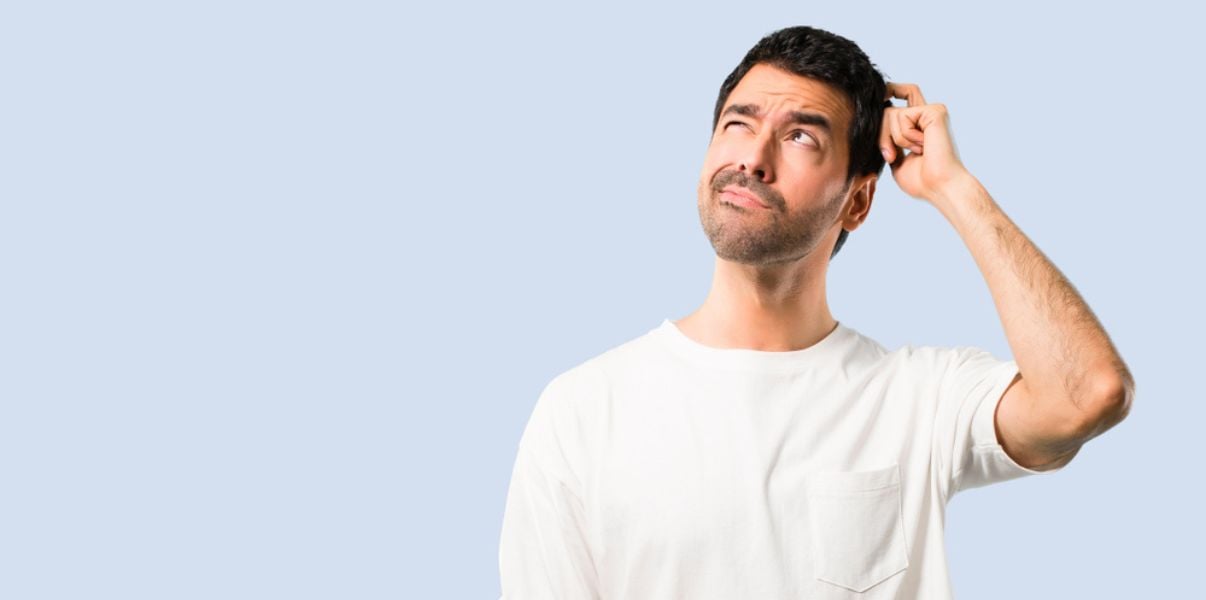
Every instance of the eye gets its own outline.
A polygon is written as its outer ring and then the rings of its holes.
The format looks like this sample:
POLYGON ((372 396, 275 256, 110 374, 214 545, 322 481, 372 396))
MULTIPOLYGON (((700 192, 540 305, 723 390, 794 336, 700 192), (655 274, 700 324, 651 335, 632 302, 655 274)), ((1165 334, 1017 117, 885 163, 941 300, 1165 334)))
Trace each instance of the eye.
POLYGON ((727 129, 728 126, 734 124, 744 125, 744 123, 739 121, 730 121, 725 123, 722 127, 722 129, 727 129))
POLYGON ((796 130, 792 132, 790 139, 795 140, 799 137, 802 136, 809 140, 809 144, 806 145, 814 146, 818 145, 814 139, 804 130, 796 130))

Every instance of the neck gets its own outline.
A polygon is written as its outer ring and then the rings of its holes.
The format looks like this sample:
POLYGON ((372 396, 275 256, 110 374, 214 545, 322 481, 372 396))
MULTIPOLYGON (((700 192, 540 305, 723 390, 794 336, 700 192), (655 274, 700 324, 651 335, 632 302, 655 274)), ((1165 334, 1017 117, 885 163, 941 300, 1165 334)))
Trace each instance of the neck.
POLYGON ((712 286, 703 304, 694 312, 675 323, 684 334, 702 344, 719 348, 741 348, 765 351, 792 351, 810 347, 828 335, 837 324, 828 309, 825 287, 828 257, 809 256, 798 261, 770 266, 753 266, 730 262, 717 257, 712 286))

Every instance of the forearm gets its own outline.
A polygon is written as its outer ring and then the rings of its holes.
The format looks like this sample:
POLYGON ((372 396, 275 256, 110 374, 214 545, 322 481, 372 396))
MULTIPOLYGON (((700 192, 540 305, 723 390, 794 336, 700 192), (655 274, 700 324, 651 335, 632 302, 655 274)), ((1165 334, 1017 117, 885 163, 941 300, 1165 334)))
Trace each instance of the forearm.
POLYGON ((1042 401, 1067 403, 1078 414, 1082 415, 1100 431, 1089 432, 1090 437, 1111 426, 1126 413, 1133 391, 1133 378, 1097 318, 1069 281, 1006 215, 977 180, 969 175, 946 187, 933 199, 933 203, 954 227, 971 252, 989 287, 1015 360, 1028 388, 1042 401))

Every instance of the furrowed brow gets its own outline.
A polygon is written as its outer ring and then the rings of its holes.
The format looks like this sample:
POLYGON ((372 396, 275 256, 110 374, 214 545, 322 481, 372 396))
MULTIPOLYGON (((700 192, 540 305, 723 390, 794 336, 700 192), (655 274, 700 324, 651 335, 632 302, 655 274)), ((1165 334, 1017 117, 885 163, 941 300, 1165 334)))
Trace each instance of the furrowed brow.
MULTIPOLYGON (((802 111, 792 111, 787 116, 786 123, 790 124, 809 125, 818 127, 828 136, 832 137, 832 125, 829 119, 822 114, 802 111)), ((726 108, 721 116, 736 114, 756 119, 761 119, 761 108, 754 104, 734 104, 726 108)))
POLYGON ((787 118, 788 123, 804 125, 809 125, 816 126, 824 131, 827 136, 832 136, 832 127, 827 117, 818 113, 813 113, 798 111, 793 111, 787 118))
POLYGON ((757 105, 751 104, 734 104, 727 107, 721 115, 723 117, 732 114, 736 114, 753 118, 759 118, 760 114, 760 109, 757 105))

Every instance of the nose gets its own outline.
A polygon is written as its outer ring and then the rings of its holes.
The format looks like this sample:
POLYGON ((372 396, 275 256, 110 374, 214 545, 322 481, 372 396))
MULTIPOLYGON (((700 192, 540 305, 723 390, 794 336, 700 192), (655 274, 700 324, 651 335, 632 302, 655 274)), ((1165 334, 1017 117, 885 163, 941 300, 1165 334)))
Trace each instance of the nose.
POLYGON ((739 162, 738 168, 746 175, 765 183, 770 183, 774 176, 772 165, 773 165, 775 148, 774 139, 768 133, 769 127, 756 137, 750 140, 748 145, 742 149, 743 154, 739 162))

